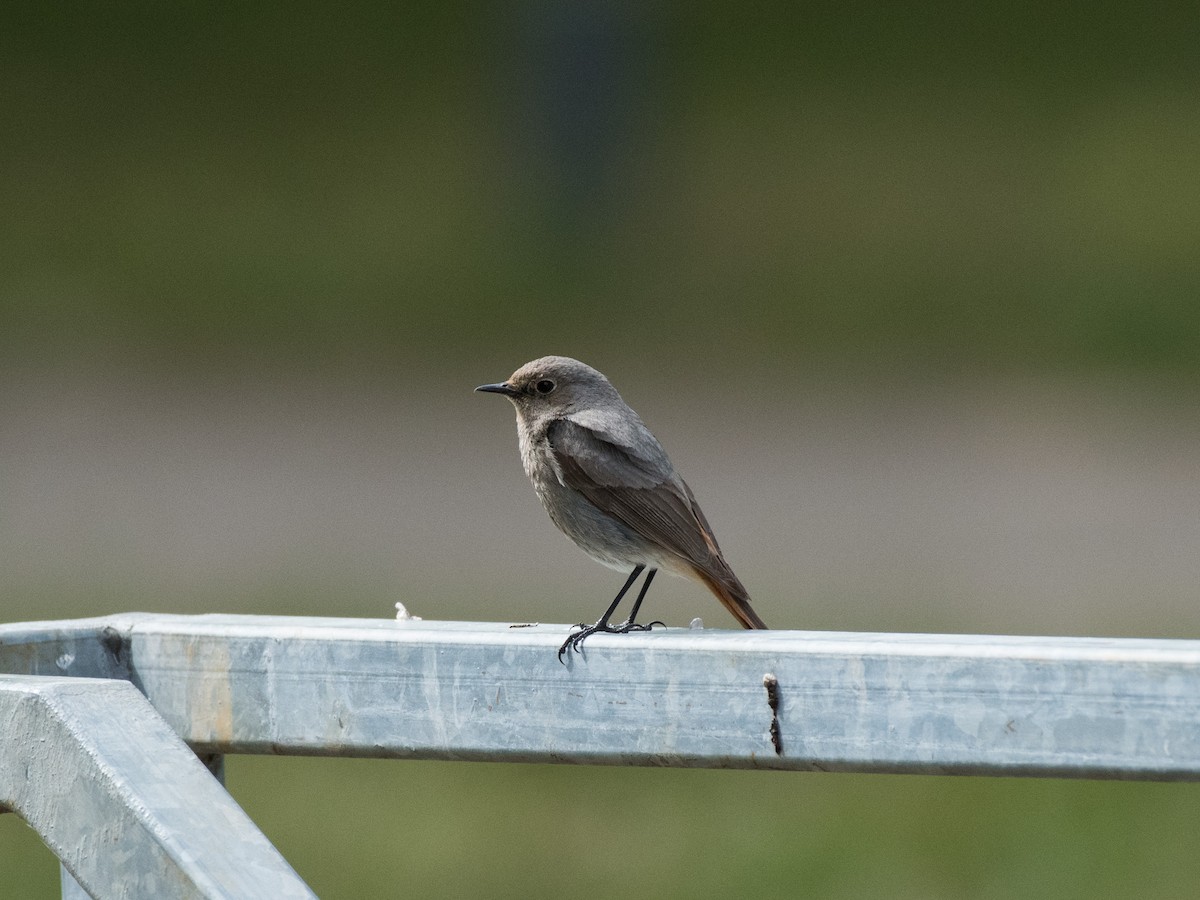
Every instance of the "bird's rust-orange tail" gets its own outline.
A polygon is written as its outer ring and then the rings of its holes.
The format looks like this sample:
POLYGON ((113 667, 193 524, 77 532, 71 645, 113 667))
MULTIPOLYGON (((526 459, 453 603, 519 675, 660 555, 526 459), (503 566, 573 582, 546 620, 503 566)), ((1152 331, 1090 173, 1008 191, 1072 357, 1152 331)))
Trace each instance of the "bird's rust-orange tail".
POLYGON ((720 571, 704 571, 696 568, 696 574, 745 629, 769 629, 766 624, 751 606, 748 592, 733 572, 727 565, 722 565, 720 571))

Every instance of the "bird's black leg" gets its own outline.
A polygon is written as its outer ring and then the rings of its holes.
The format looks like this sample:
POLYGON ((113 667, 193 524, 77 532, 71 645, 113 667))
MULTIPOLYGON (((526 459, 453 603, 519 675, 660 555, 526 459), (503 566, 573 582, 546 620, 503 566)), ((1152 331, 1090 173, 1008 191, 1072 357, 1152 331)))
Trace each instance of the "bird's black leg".
POLYGON ((603 615, 594 625, 588 626, 583 623, 578 624, 582 630, 569 636, 558 651, 559 662, 563 662, 563 656, 569 649, 578 651, 584 639, 597 632, 618 633, 626 633, 633 630, 648 630, 649 626, 633 625, 633 619, 657 570, 650 570, 636 600, 630 617, 626 622, 616 626, 611 625, 609 621, 623 597, 645 569, 644 565, 639 564, 633 570, 625 583, 603 615))
POLYGON ((650 631, 654 625, 661 625, 665 628, 665 623, 657 620, 644 625, 635 623, 636 616, 649 587, 657 572, 657 569, 650 569, 644 581, 626 621, 617 626, 613 629, 625 634, 630 631, 650 631))

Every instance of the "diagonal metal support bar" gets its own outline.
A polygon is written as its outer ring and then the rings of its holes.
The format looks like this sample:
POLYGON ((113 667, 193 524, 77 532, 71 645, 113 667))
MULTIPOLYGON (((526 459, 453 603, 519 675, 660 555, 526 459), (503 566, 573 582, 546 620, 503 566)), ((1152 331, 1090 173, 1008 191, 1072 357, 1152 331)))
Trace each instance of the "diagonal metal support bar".
POLYGON ((16 812, 32 826, 64 864, 64 892, 70 896, 118 897, 227 898, 309 898, 315 896, 204 766, 133 686, 124 681, 81 678, 0 675, 0 806, 16 812))
MULTIPOLYGON (((509 627, 504 624, 229 616, 141 616, 92 622, 117 653, 76 652, 105 665, 124 659, 132 681, 194 751, 205 753, 271 753, 809 770, 1200 780, 1200 642, 1173 640, 666 630, 618 636, 595 635, 566 668, 556 661, 566 626, 509 627)), ((88 641, 66 623, 0 627, 0 660, 31 657, 53 666, 60 652, 52 633, 81 650, 88 641), (37 652, 18 649, 33 640, 37 652)))

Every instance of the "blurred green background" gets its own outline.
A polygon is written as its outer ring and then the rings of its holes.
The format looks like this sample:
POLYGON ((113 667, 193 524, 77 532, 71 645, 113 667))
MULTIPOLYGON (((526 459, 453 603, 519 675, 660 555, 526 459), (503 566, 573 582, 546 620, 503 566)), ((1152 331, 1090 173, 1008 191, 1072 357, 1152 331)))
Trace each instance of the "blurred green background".
MULTIPOLYGON (((518 470, 508 404, 469 391, 546 352, 573 354, 606 370, 686 473, 764 618, 778 628, 1198 636, 1200 566, 1200 55, 1179 7, 1116 4, 652 3, 157 5, 153 3, 9 5, 0 14, 0 455, 0 591, 9 621, 141 610, 388 616, 397 598, 423 617, 574 621, 597 613, 617 584, 553 533, 518 470)), ((1200 871, 1195 786, 235 758, 229 761, 229 788, 321 896, 609 896, 1190 897, 1200 871)), ((0 866, 23 898, 57 896, 54 860, 18 819, 0 816, 0 866)), ((655 584, 651 607, 671 624, 731 625, 711 600, 672 582, 655 584)))
POLYGON ((357 3, 272 5, 67 3, 5 11, 1 96, 10 122, 2 145, 3 337, 6 356, 78 354, 173 363, 179 355, 294 357, 306 367, 374 355, 381 364, 487 355, 509 363, 505 348, 586 339, 592 353, 699 355, 709 365, 740 367, 749 358, 790 368, 798 356, 854 357, 857 365, 943 365, 974 368, 1197 367, 1200 201, 1197 60, 1188 23, 1152 6, 1130 11, 1125 4, 618 3, 490 5, 357 3))

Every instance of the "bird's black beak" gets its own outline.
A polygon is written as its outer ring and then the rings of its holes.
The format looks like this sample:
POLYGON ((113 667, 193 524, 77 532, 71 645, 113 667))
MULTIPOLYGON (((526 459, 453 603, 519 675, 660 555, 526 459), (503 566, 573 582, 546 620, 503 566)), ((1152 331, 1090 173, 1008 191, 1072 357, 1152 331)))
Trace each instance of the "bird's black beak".
POLYGON ((487 384, 476 387, 474 391, 481 392, 489 392, 502 394, 511 398, 519 395, 520 391, 507 382, 487 384))

